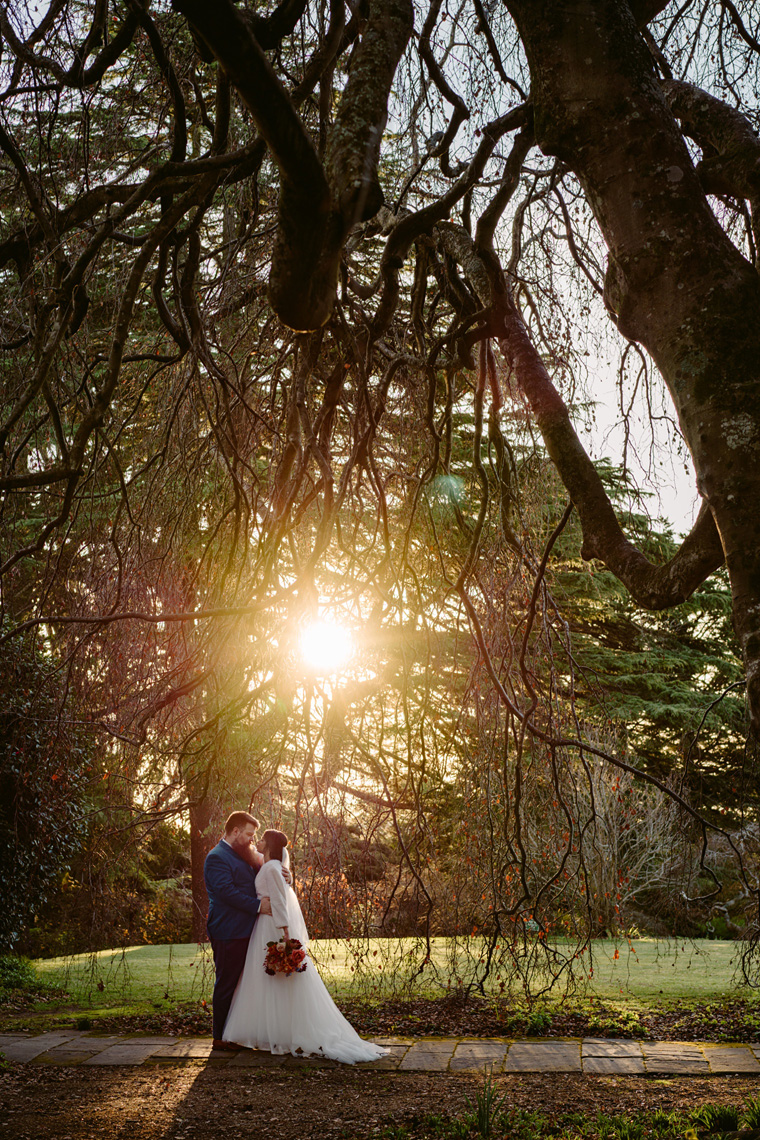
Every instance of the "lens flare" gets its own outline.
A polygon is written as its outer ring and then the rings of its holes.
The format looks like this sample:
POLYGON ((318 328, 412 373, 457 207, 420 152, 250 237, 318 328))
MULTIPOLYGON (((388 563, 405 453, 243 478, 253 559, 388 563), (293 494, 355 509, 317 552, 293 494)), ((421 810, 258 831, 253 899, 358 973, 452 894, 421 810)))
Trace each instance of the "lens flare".
POLYGON ((302 633, 300 638, 301 652, 304 659, 311 667, 320 672, 327 673, 338 670, 347 663, 353 653, 353 644, 350 632, 344 627, 336 623, 320 620, 309 625, 302 633))

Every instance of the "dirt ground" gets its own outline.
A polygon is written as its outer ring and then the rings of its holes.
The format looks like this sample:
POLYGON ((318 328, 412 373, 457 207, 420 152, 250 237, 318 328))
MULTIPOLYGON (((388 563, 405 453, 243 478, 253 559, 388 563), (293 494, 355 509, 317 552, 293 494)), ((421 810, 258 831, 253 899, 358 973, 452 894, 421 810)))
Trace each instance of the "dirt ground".
MULTIPOLYGON (((333 1069, 300 1068, 295 1070, 239 1069, 190 1063, 179 1066, 142 1066, 138 1068, 71 1068, 18 1065, 0 1073, 0 1140, 102 1140, 203 1140, 220 1137, 270 1136, 282 1140, 367 1140, 392 1124, 405 1124, 427 1112, 461 1114, 481 1082, 477 1076, 361 1071, 344 1067, 333 1069)), ((613 1112, 690 1108, 705 1103, 739 1104, 746 1098, 760 1093, 760 1079, 708 1078, 649 1079, 629 1077, 590 1077, 554 1074, 511 1074, 495 1079, 511 1106, 543 1111, 550 1116, 572 1111, 613 1112)))

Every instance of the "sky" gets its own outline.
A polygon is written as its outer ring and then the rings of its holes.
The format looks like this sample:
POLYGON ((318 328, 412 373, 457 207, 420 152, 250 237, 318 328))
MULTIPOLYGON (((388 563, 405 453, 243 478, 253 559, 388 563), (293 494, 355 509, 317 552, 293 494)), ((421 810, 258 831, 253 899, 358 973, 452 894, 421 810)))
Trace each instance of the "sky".
MULTIPOLYGON (((680 454, 674 448, 671 431, 667 433, 661 423, 656 424, 658 438, 652 444, 650 425, 632 419, 627 458, 632 475, 639 488, 652 494, 647 500, 652 517, 662 517, 669 522, 676 537, 686 535, 694 523, 701 503, 696 484, 696 477, 688 450, 681 443, 680 454)), ((591 430, 578 421, 576 427, 583 444, 593 459, 608 458, 614 462, 621 461, 625 445, 625 437, 613 382, 606 381, 606 391, 597 392, 595 424, 591 430)))

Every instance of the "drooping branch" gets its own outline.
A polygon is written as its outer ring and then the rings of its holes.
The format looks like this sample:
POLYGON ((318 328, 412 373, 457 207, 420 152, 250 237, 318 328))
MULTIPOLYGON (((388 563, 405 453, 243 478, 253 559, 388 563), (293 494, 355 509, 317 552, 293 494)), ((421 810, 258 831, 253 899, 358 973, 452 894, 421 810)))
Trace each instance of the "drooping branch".
POLYGON ((455 177, 458 172, 452 169, 449 160, 449 149, 462 123, 470 117, 470 111, 462 97, 451 87, 435 57, 430 42, 431 35, 438 21, 442 0, 432 0, 426 19, 420 34, 420 54, 433 81, 441 94, 453 107, 452 117, 433 153, 438 156, 442 172, 448 177, 455 177))
MULTIPOLYGON (((529 106, 524 104, 513 109, 487 125, 482 132, 482 139, 470 163, 454 184, 438 200, 416 212, 405 214, 398 218, 389 235, 381 262, 379 278, 383 285, 383 291, 373 323, 373 333, 376 337, 382 334, 393 314, 398 298, 399 274, 413 242, 423 234, 430 232, 436 223, 447 217, 454 205, 461 200, 481 175, 499 140, 508 132, 517 128, 526 128, 515 151, 523 157, 531 142, 529 106)), ((494 229, 498 220, 498 214, 494 213, 492 219, 494 229)), ((501 198, 501 210, 506 206, 506 198, 501 198)))
POLYGON ((173 143, 169 161, 180 162, 185 159, 187 147, 186 112, 184 99, 179 81, 160 34, 154 22, 139 0, 128 0, 130 11, 134 12, 145 33, 160 71, 169 89, 172 99, 174 115, 173 143))
POLYGON ((600 560, 622 581, 638 604, 647 609, 661 609, 681 604, 724 560, 723 550, 709 509, 704 505, 691 532, 672 559, 663 565, 653 564, 624 534, 597 470, 577 436, 567 406, 554 385, 542 357, 533 344, 519 310, 515 304, 498 260, 484 248, 479 250, 463 228, 447 222, 436 227, 440 242, 462 266, 490 315, 490 333, 496 337, 542 433, 549 454, 577 510, 583 530, 583 558, 600 560))
POLYGON ((11 46, 18 59, 28 65, 36 72, 49 72, 61 85, 82 88, 93 86, 101 80, 107 71, 119 58, 131 43, 138 25, 138 15, 133 9, 129 12, 116 33, 102 49, 88 68, 84 69, 78 53, 70 68, 66 70, 53 58, 35 53, 32 48, 36 38, 33 34, 26 44, 17 36, 2 4, 0 8, 0 31, 11 46))

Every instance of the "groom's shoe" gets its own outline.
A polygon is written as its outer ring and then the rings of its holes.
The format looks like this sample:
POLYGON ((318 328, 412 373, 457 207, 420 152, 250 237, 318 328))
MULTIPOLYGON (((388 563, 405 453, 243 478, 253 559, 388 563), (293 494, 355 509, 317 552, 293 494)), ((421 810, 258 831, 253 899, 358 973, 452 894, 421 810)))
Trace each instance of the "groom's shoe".
POLYGON ((213 1039, 212 1051, 223 1051, 236 1052, 241 1051, 243 1047, 233 1042, 216 1039, 213 1039))

